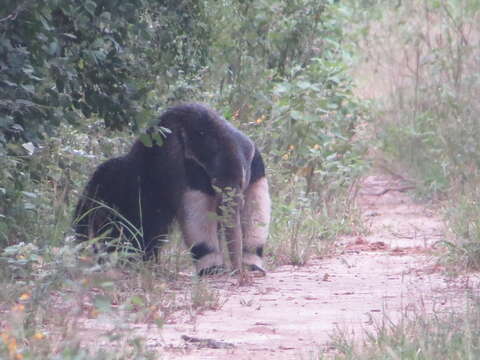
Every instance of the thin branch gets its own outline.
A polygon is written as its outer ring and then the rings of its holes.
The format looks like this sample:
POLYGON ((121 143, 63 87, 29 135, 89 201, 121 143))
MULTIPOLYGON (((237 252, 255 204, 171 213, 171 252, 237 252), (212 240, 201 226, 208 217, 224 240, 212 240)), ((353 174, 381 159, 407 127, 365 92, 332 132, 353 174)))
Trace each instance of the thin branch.
POLYGON ((12 19, 13 21, 14 16, 15 16, 16 18, 16 14, 14 15, 14 14, 11 14, 7 16, 1 19, 0 18, 0 22, 4 22, 5 21, 10 20, 12 19))
POLYGON ((23 5, 24 4, 22 4, 18 6, 12 13, 5 17, 0 19, 0 24, 1 22, 10 21, 8 20, 14 21, 17 17, 19 13, 23 10, 24 10, 23 5))

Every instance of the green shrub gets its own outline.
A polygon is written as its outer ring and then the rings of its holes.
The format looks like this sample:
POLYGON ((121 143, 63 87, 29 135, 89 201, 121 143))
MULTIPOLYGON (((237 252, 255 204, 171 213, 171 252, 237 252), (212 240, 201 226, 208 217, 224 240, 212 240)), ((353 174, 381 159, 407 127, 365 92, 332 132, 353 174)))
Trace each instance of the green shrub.
POLYGON ((136 136, 169 104, 184 100, 207 102, 256 141, 265 158, 273 203, 271 233, 265 253, 270 266, 287 263, 303 266, 312 256, 325 254, 331 241, 340 233, 352 231, 357 226, 351 190, 364 168, 364 141, 354 133, 357 125, 366 118, 364 106, 355 98, 348 70, 349 54, 343 31, 347 24, 346 5, 329 0, 261 1, 151 1, 83 0, 79 1, 44 0, 22 4, 11 0, 0 11, 0 226, 0 266, 1 310, 8 313, 2 323, 0 357, 88 359, 149 358, 141 339, 132 338, 124 325, 134 321, 151 322, 161 327, 171 313, 184 305, 194 317, 195 311, 222 306, 221 298, 206 284, 190 278, 183 293, 178 287, 166 292, 170 279, 176 279, 191 266, 191 260, 176 231, 163 250, 158 263, 130 263, 117 254, 103 265, 79 252, 83 245, 75 246, 68 241, 74 205, 94 168, 104 160, 125 153, 136 136), (113 320, 114 330, 102 334, 112 351, 108 347, 99 352, 86 350, 78 333, 77 318, 104 314, 113 320), (55 329, 65 334, 61 340, 55 337, 55 329), (119 264, 128 269, 118 277, 119 264))

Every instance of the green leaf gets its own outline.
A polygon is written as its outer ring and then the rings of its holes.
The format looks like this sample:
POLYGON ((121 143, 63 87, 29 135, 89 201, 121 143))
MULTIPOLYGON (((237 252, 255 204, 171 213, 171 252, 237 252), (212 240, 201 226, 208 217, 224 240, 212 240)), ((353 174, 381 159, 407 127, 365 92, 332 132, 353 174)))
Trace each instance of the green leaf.
POLYGON ((57 54, 59 50, 58 42, 56 41, 52 41, 49 46, 48 49, 48 53, 53 56, 57 54))
POLYGON ((67 33, 63 33, 62 35, 71 39, 77 39, 77 37, 73 34, 67 33))
POLYGON ((48 20, 43 16, 38 17, 40 18, 40 22, 41 22, 45 30, 50 31, 52 30, 52 28, 48 22, 48 20))
POLYGON ((26 150, 29 155, 33 155, 34 151, 35 151, 35 147, 32 142, 30 142, 22 144, 22 147, 26 150))
POLYGON ((163 142, 163 138, 162 134, 158 133, 154 133, 153 135, 152 133, 152 138, 156 143, 156 145, 161 146, 162 146, 164 141, 163 142))
POLYGON ((22 99, 18 99, 15 101, 16 103, 17 104, 23 105, 29 107, 35 106, 35 103, 31 102, 33 101, 22 99))
POLYGON ((27 210, 35 210, 36 208, 37 207, 33 204, 29 202, 25 202, 24 205, 24 209, 27 210))
POLYGON ((31 94, 33 94, 35 89, 33 85, 21 85, 22 88, 26 91, 31 94))
POLYGON ((34 199, 38 197, 38 195, 32 192, 22 191, 22 194, 27 197, 34 199))
POLYGON ((95 297, 94 301, 95 307, 99 310, 103 312, 107 312, 111 310, 111 302, 109 298, 105 296, 99 295, 95 297))
POLYGON ((139 137, 139 139, 144 145, 148 147, 152 147, 153 146, 152 137, 148 134, 141 134, 139 137))
POLYGON ((290 116, 295 120, 302 120, 304 119, 304 115, 303 112, 297 111, 298 110, 293 110, 290 112, 290 116))
POLYGON ((4 79, 1 81, 9 86, 16 87, 17 85, 17 84, 8 80, 4 79))
POLYGON ((111 21, 111 13, 109 12, 102 12, 100 16, 101 20, 104 21, 111 21))
POLYGON ((305 90, 311 88, 312 84, 310 82, 302 81, 298 81, 296 84, 300 89, 305 90))
POLYGON ((8 128, 13 122, 13 120, 11 116, 2 116, 4 117, 0 117, 0 128, 8 128))
POLYGON ((95 12, 97 5, 96 3, 90 0, 88 1, 86 1, 84 7, 87 12, 92 16, 95 16, 95 12))
POLYGON ((274 94, 277 95, 281 95, 290 91, 290 85, 286 83, 281 83, 283 84, 278 84, 274 89, 274 94))
POLYGON ((11 130, 15 131, 16 132, 23 132, 24 130, 24 128, 19 124, 14 124, 10 126, 11 130))
POLYGON ((137 295, 130 297, 130 302, 132 305, 139 306, 144 306, 145 304, 144 300, 139 296, 137 295))
POLYGON ((160 127, 159 130, 165 138, 166 136, 166 134, 170 134, 173 132, 168 128, 164 127, 160 127))

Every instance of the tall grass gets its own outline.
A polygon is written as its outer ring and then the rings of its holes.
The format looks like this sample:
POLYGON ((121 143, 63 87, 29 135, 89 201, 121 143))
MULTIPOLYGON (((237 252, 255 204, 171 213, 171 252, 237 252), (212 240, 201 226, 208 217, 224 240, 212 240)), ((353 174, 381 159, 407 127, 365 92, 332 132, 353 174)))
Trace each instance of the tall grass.
POLYGON ((410 360, 437 360, 476 359, 480 357, 480 298, 467 295, 466 305, 462 308, 454 308, 431 315, 427 315, 424 311, 403 311, 400 321, 393 322, 387 316, 374 324, 374 329, 365 333, 365 339, 361 345, 355 344, 349 336, 339 332, 332 337, 332 345, 336 353, 335 359, 378 360, 395 360, 399 359, 410 360))
MULTIPOLYGON (((432 199, 442 199, 445 206, 445 218, 454 240, 445 243, 449 250, 445 258, 459 267, 480 270, 480 182, 480 146, 478 140, 480 133, 480 106, 478 101, 480 89, 480 2, 473 0, 405 0, 396 2, 352 0, 358 27, 351 26, 365 36, 359 48, 364 58, 355 74, 361 86, 359 92, 365 97, 372 98, 377 105, 375 128, 376 139, 391 166, 400 164, 403 176, 416 183, 422 196, 432 199)), ((339 331, 332 339, 333 359, 429 359, 480 359, 480 300, 477 295, 465 291, 465 305, 438 312, 428 313, 423 310, 404 311, 399 320, 392 321, 387 315, 379 322, 375 323, 374 330, 366 332, 363 342, 339 331)))
MULTIPOLYGON (((149 356, 138 339, 134 339, 122 326, 131 322, 151 322, 160 327, 174 311, 187 309, 192 315, 204 308, 219 308, 222 302, 208 284, 192 276, 191 260, 176 231, 169 237, 169 243, 162 250, 158 263, 127 263, 126 268, 114 265, 123 262, 116 258, 101 264, 67 240, 70 234, 73 208, 89 176, 97 165, 106 159, 125 153, 132 142, 132 134, 106 131, 94 114, 90 119, 79 115, 81 126, 59 125, 55 135, 47 136, 41 144, 16 144, 0 155, 0 302, 0 358, 22 359, 63 358, 140 358, 149 356), (79 319, 106 315, 116 326, 108 340, 118 349, 118 353, 89 351, 80 346, 79 319), (179 287, 172 280, 183 281, 179 287)), ((365 167, 362 157, 366 147, 355 135, 356 124, 365 119, 364 109, 353 93, 347 66, 349 52, 342 47, 344 13, 336 2, 305 1, 277 3, 268 1, 237 4, 242 16, 220 1, 209 10, 223 12, 232 17, 218 16, 215 23, 219 28, 213 65, 201 75, 198 82, 181 84, 182 76, 175 80, 192 95, 191 100, 206 99, 229 120, 252 137, 264 154, 273 203, 271 231, 265 253, 269 269, 284 263, 303 265, 313 256, 324 254, 337 234, 356 230, 356 213, 350 192, 365 167), (276 74, 277 50, 285 49, 281 73, 276 74), (297 42, 301 35, 309 35, 302 43, 297 42), (267 37, 258 35, 269 29, 267 37)), ((162 98, 152 95, 152 103, 165 104, 162 98)))
POLYGON ((415 181, 421 194, 425 197, 447 199, 446 216, 449 226, 457 241, 449 244, 451 258, 471 267, 479 269, 480 242, 478 216, 480 212, 480 101, 480 76, 478 70, 480 66, 480 2, 472 0, 452 0, 442 1, 420 0, 407 0, 397 4, 377 2, 371 7, 363 7, 364 15, 384 13, 367 23, 368 34, 365 38, 363 50, 367 60, 362 69, 373 75, 374 80, 363 79, 363 85, 381 86, 382 97, 375 93, 379 106, 375 130, 384 153, 397 163, 401 163, 410 180, 415 181))

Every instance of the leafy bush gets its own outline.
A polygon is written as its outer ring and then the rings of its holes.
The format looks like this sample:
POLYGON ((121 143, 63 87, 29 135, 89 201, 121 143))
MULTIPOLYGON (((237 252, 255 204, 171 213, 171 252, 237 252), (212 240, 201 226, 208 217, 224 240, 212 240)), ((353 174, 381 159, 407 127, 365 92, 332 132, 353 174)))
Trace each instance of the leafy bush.
MULTIPOLYGON (((329 1, 241 2, 156 2, 141 0, 131 3, 83 0, 77 3, 44 0, 30 4, 9 3, 4 10, 4 21, 0 22, 5 54, 22 53, 22 62, 15 57, 6 57, 3 82, 0 91, 9 101, 32 102, 31 108, 20 110, 7 106, 0 111, 6 119, 0 148, 3 164, 0 212, 0 238, 3 244, 10 245, 23 241, 44 244, 59 242, 67 227, 71 204, 85 182, 85 176, 104 158, 122 153, 119 139, 110 141, 112 133, 103 128, 119 128, 129 125, 135 132, 152 120, 157 109, 183 99, 208 101, 238 126, 253 137, 265 155, 274 175, 285 178, 298 177, 297 181, 316 203, 311 204, 316 213, 329 204, 337 193, 347 189, 361 169, 361 149, 353 139, 355 125, 362 116, 362 110, 353 95, 346 64, 348 52, 341 47, 343 36, 342 29, 347 20, 340 8, 329 1), (45 112, 38 113, 39 104, 49 105, 45 112), (20 76, 18 71, 35 76, 20 76), (107 149, 115 143, 115 151, 107 149)), ((273 195, 283 197, 281 188, 273 195)), ((272 179, 274 185, 282 182, 272 179)))
POLYGON ((24 155, 12 155, 0 157, 0 162, 3 166, 0 175, 1 184, 0 191, 0 248, 22 242, 31 242, 39 246, 57 246, 62 242, 71 222, 72 208, 94 165, 108 158, 124 152, 131 139, 126 133, 118 137, 109 132, 101 132, 106 136, 100 136, 96 126, 91 127, 87 134, 81 134, 70 126, 60 126, 61 135, 45 141, 41 147, 34 149, 31 154, 24 150, 24 155))
MULTIPOLYGON (((329 0, 187 1, 42 0, 33 2, 8 1, 0 11, 0 247, 0 283, 3 299, 2 309, 10 312, 0 339, 0 357, 48 358, 54 356, 65 358, 148 358, 139 339, 131 339, 124 326, 126 321, 152 321, 160 326, 181 301, 181 290, 165 292, 165 281, 175 277, 191 263, 175 232, 162 253, 158 264, 129 265, 128 280, 116 281, 109 272, 116 261, 101 266, 88 257, 78 255, 78 249, 65 240, 70 230, 72 208, 93 169, 103 160, 123 153, 161 108, 182 100, 207 102, 255 140, 265 157, 274 205, 271 235, 266 251, 267 259, 274 264, 285 263, 304 264, 310 257, 324 252, 329 240, 355 226, 349 190, 363 169, 363 142, 354 134, 357 123, 365 118, 363 106, 354 97, 347 66, 350 55, 344 46, 345 5, 329 0), (115 320, 116 337, 106 334, 107 341, 123 351, 90 353, 79 345, 76 317, 109 313, 115 320), (66 330, 60 346, 48 334, 48 326, 66 330), (51 299, 71 305, 66 308, 52 306, 51 299), (60 297, 49 297, 56 288, 60 297)), ((190 310, 221 306, 215 293, 199 282, 187 288, 190 310)))

